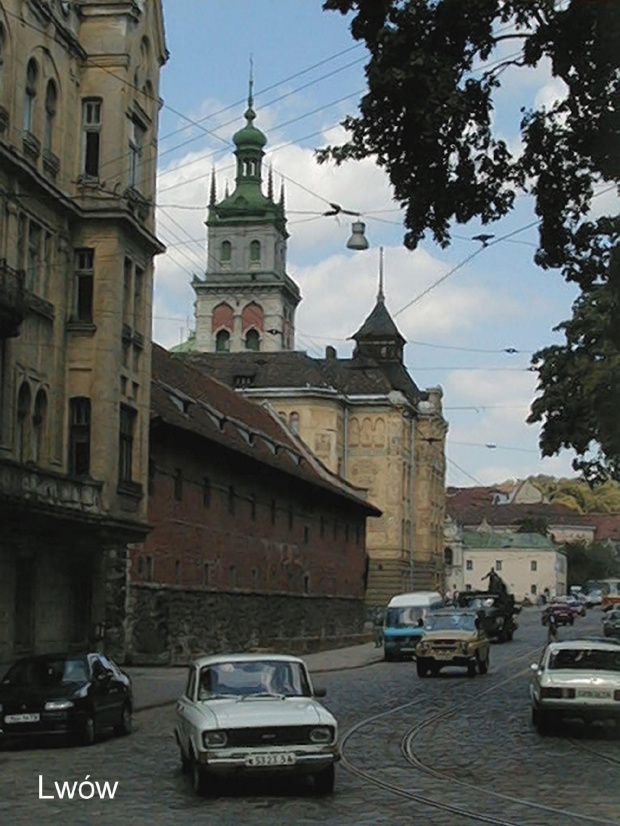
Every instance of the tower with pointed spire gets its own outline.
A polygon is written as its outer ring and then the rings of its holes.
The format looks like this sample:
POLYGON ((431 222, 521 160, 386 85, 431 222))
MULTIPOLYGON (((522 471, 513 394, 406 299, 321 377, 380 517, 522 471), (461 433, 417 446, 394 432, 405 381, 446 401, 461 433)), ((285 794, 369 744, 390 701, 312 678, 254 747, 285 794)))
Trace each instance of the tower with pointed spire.
POLYGON ((236 165, 235 190, 229 194, 227 187, 223 199, 218 202, 215 170, 211 177, 207 224, 208 257, 204 279, 194 279, 193 285, 196 295, 196 319, 195 350, 205 352, 278 351, 294 349, 295 311, 301 298, 298 286, 286 273, 286 244, 288 236, 284 206, 284 186, 277 202, 273 198, 273 173, 270 167, 267 178, 267 195, 262 192, 262 170, 266 137, 254 124, 256 117, 253 98, 253 78, 251 74, 244 126, 234 134, 236 165))

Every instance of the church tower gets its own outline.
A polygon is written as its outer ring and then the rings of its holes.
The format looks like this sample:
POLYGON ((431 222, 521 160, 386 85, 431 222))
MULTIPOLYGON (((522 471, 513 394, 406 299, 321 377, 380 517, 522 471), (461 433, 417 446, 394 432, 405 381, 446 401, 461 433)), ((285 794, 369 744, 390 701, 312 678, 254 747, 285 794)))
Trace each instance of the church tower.
POLYGON ((286 273, 286 245, 287 237, 283 185, 278 202, 274 200, 272 171, 268 171, 267 194, 262 192, 262 182, 265 135, 254 126, 253 83, 251 78, 244 126, 234 136, 236 163, 235 189, 230 195, 227 190, 222 201, 217 201, 215 172, 212 176, 207 222, 208 259, 204 280, 195 279, 193 285, 196 295, 196 320, 195 351, 202 352, 280 351, 294 349, 294 326, 295 310, 301 298, 298 286, 286 273))

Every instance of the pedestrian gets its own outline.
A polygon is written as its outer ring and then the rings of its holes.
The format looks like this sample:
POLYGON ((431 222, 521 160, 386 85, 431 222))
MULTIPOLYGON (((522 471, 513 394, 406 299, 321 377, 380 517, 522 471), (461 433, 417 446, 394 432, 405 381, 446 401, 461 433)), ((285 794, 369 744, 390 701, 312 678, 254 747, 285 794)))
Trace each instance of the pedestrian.
POLYGON ((376 607, 373 613, 373 627, 375 647, 380 647, 383 643, 383 634, 384 612, 380 607, 376 607))
POLYGON ((550 612, 548 616, 548 642, 558 642, 558 629, 557 620, 553 612, 550 612))

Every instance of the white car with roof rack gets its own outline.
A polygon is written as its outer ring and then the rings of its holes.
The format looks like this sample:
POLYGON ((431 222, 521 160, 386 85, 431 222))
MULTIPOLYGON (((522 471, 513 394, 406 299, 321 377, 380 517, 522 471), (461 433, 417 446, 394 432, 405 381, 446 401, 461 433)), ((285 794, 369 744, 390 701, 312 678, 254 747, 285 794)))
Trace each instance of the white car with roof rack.
POLYGON ((588 722, 594 720, 612 718, 620 722, 620 645, 600 639, 587 638, 550 643, 544 650, 540 662, 531 666, 533 672, 530 690, 532 705, 532 721, 538 733, 547 734, 562 719, 576 718, 588 722))
POLYGON ((271 774, 276 775, 312 775, 316 792, 329 793, 333 791, 335 775, 334 767, 339 758, 337 722, 334 717, 316 698, 326 692, 314 689, 305 663, 298 657, 272 654, 221 655, 202 656, 190 664, 186 688, 176 707, 175 737, 179 747, 184 770, 191 772, 192 785, 197 795, 211 792, 215 776, 271 774))

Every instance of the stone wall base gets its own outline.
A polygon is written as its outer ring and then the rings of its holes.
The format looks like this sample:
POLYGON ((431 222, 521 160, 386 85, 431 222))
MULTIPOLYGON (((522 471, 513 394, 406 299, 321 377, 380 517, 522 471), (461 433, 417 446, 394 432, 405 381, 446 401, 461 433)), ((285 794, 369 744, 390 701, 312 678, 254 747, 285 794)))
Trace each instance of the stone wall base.
POLYGON ((279 594, 272 595, 225 593, 137 585, 130 586, 125 663, 139 665, 178 665, 187 663, 196 655, 224 652, 262 652, 302 654, 366 642, 371 638, 364 626, 364 600, 279 594))

